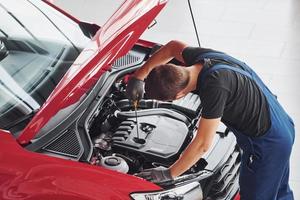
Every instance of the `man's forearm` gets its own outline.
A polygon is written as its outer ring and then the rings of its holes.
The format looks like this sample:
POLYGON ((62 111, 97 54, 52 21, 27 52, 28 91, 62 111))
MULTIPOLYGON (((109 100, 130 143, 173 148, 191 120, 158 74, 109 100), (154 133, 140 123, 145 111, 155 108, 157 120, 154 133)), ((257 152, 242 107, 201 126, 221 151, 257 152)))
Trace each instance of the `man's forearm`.
POLYGON ((201 118, 199 124, 199 128, 195 137, 193 140, 186 149, 181 155, 179 159, 170 167, 171 176, 174 178, 180 175, 193 166, 204 154, 210 147, 212 143, 213 139, 219 123, 220 122, 220 118, 212 119, 207 119, 201 118))
POLYGON ((148 75, 152 69, 160 65, 168 63, 168 62, 174 58, 179 59, 177 60, 183 61, 181 54, 182 51, 187 45, 181 42, 177 41, 171 41, 164 46, 160 48, 157 52, 152 55, 140 69, 135 72, 134 76, 140 80, 144 80, 148 75))
POLYGON ((169 47, 166 45, 164 46, 150 57, 140 69, 135 72, 134 76, 139 79, 142 80, 144 80, 148 75, 151 71, 152 69, 158 66, 169 62, 173 58, 171 54, 170 53, 169 47))
POLYGON ((170 168, 171 175, 173 178, 178 176, 185 172, 185 171, 193 166, 203 155, 206 151, 208 149, 202 145, 198 145, 194 142, 193 141, 181 155, 180 157, 170 168))

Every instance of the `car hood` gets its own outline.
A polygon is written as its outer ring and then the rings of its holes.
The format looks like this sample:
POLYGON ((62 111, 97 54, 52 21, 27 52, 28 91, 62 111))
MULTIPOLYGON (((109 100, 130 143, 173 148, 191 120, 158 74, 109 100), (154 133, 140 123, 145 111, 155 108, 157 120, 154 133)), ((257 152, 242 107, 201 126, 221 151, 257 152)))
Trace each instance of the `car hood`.
POLYGON ((166 4, 168 0, 126 0, 119 8, 100 29, 75 61, 46 101, 17 139, 20 144, 27 144, 40 131, 51 118, 61 110, 79 101, 82 96, 91 89, 102 74, 111 68, 111 65, 114 61, 128 52, 139 38, 144 31, 166 4))

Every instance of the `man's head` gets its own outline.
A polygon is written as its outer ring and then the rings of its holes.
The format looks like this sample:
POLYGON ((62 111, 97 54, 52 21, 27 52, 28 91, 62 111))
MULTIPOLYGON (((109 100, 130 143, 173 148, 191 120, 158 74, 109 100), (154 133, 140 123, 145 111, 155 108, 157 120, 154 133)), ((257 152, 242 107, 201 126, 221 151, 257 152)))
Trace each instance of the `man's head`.
POLYGON ((183 90, 185 89, 189 82, 189 72, 184 67, 173 65, 175 64, 164 64, 166 65, 162 65, 158 66, 151 71, 147 77, 145 81, 145 92, 147 97, 149 98, 167 101, 168 100, 173 100, 181 97, 184 95, 183 90))

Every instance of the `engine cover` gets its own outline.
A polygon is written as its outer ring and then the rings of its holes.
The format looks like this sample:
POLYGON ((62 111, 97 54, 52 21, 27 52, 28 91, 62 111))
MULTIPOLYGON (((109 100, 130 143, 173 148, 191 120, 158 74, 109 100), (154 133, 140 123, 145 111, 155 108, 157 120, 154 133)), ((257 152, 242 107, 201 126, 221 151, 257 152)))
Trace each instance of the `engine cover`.
MULTIPOLYGON (((134 115, 134 113, 128 114, 126 118, 121 123, 115 132, 113 136, 113 141, 112 148, 126 148, 126 150, 130 150, 157 157, 164 159, 168 158, 172 156, 177 155, 184 142, 186 139, 189 132, 187 119, 182 115, 176 112, 164 109, 151 109, 151 111, 147 110, 142 110, 138 112, 138 126, 134 115), (137 135, 139 132, 139 138, 137 135)), ((125 118, 126 114, 121 117, 125 118)))

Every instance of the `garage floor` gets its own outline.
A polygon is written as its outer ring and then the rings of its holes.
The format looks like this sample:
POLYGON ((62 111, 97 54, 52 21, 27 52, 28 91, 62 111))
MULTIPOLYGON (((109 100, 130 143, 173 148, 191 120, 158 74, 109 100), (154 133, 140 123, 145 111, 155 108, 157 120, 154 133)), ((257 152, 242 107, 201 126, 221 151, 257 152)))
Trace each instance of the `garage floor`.
MULTIPOLYGON (((201 42, 201 46, 212 48, 223 51, 243 60, 253 67, 277 96, 279 100, 293 118, 296 124, 296 135, 300 131, 299 127, 300 121, 300 109, 298 104, 300 100, 300 59, 300 0, 295 0, 191 0, 196 22, 199 32, 201 42)), ((163 44, 172 39, 176 39, 184 41, 191 45, 197 46, 197 41, 195 36, 189 11, 187 0, 170 0, 166 8, 157 19, 158 24, 144 34, 143 38, 163 44)), ((76 0, 76 4, 73 0, 54 0, 52 1, 77 17, 89 21, 95 22, 101 25, 111 14, 112 10, 116 9, 123 0, 76 0)), ((295 199, 300 199, 300 138, 296 136, 296 141, 294 147, 291 160, 291 175, 290 182, 295 194, 295 199)))

